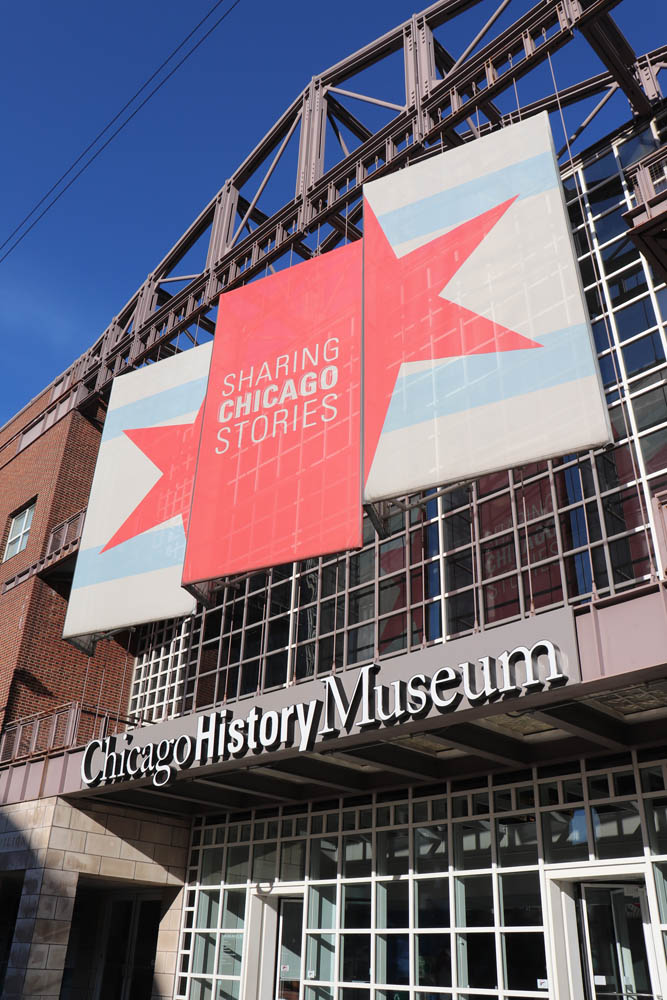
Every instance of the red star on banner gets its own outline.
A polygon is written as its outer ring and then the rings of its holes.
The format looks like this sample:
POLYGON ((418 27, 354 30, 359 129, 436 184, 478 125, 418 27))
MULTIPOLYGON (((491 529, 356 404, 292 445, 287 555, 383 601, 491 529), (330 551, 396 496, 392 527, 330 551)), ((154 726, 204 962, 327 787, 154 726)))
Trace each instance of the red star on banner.
POLYGON ((368 476, 402 363, 539 347, 538 343, 442 297, 440 293, 516 199, 511 198, 402 257, 397 257, 367 201, 364 205, 364 295, 365 394, 364 467, 368 476))
POLYGON ((137 535, 180 515, 187 536, 188 525, 196 461, 201 429, 203 410, 203 403, 193 423, 131 429, 124 432, 127 436, 162 473, 159 479, 101 550, 103 552, 137 535))

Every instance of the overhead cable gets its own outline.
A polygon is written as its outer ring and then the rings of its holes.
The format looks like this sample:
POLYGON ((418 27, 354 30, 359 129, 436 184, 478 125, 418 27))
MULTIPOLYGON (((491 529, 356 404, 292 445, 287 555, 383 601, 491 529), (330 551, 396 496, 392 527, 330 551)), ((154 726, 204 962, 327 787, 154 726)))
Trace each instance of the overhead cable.
MULTIPOLYGON (((46 206, 18 238, 0 258, 0 264, 6 259, 50 209, 62 196, 136 115, 239 4, 242 0, 234 0, 231 6, 227 9, 157 85, 84 164, 52 200, 46 206)), ((9 235, 0 246, 0 250, 4 248, 64 180, 155 78, 192 37, 204 23, 225 0, 217 0, 208 12, 150 76, 145 82, 98 134, 9 235)))

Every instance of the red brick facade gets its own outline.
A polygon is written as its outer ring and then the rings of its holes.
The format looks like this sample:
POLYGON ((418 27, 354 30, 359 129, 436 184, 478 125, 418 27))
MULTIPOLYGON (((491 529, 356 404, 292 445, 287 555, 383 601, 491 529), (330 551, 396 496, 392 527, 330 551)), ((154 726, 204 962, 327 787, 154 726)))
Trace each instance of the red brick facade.
MULTIPOLYGON (((116 641, 99 642, 95 656, 90 659, 61 639, 67 601, 66 596, 35 575, 5 593, 0 593, 0 719, 4 725, 37 712, 46 711, 70 701, 83 701, 94 710, 125 713, 132 670, 132 656, 116 641)), ((0 432, 0 479, 0 559, 4 554, 12 516, 34 498, 36 506, 26 548, 0 564, 0 586, 44 556, 53 528, 86 507, 100 439, 100 431, 78 412, 73 410, 17 455, 18 433, 39 411, 34 403, 21 413, 22 421, 15 419, 0 432)), ((43 407, 47 398, 39 397, 39 409, 43 407)))

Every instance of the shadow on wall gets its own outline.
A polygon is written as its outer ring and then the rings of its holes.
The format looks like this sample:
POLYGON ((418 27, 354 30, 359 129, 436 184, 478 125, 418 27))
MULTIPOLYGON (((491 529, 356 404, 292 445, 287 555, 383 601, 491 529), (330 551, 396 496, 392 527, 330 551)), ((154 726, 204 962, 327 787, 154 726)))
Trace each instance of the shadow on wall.
POLYGON ((36 879, 35 875, 42 863, 32 845, 31 831, 26 831, 15 817, 22 814, 7 811, 0 814, 0 996, 5 1000, 13 1000, 22 996, 23 978, 32 943, 37 916, 41 878, 36 879))
POLYGON ((3 990, 21 897, 24 879, 24 872, 9 872, 0 876, 0 996, 4 996, 3 990))
POLYGON ((172 995, 185 867, 189 845, 189 817, 158 817, 153 813, 99 803, 88 803, 85 809, 63 798, 45 798, 5 805, 0 813, 0 999, 11 1000, 165 1000, 172 995))

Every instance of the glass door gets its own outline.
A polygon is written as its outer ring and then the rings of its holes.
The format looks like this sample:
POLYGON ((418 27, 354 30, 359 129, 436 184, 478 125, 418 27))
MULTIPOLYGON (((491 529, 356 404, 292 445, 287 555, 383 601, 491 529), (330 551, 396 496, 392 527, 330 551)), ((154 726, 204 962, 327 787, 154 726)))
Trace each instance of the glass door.
POLYGON ((581 943, 588 984, 588 1000, 658 1000, 658 995, 653 988, 647 951, 646 936, 648 913, 644 887, 638 884, 598 885, 582 885, 582 926, 581 943))
POLYGON ((93 1000, 149 1000, 153 990, 153 974, 161 909, 161 899, 140 894, 124 895, 109 896, 102 904, 103 908, 102 928, 100 937, 101 951, 97 963, 97 980, 92 993, 93 1000))
POLYGON ((276 955, 275 1000, 299 1000, 301 977, 301 958, 303 923, 303 897, 293 898, 281 898, 279 905, 276 955))

